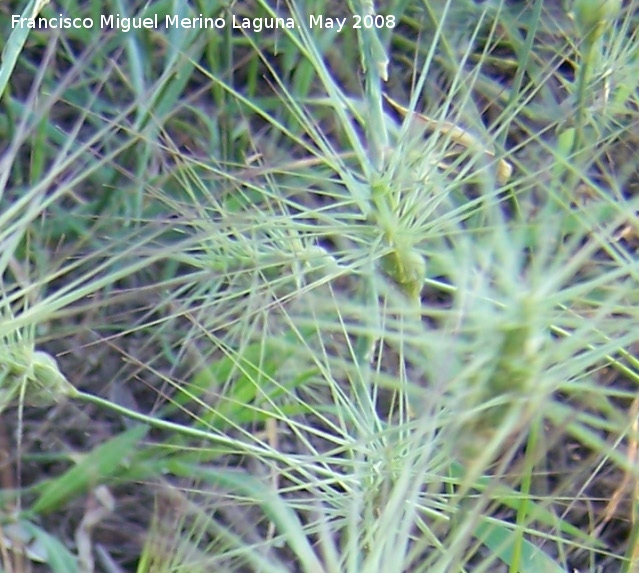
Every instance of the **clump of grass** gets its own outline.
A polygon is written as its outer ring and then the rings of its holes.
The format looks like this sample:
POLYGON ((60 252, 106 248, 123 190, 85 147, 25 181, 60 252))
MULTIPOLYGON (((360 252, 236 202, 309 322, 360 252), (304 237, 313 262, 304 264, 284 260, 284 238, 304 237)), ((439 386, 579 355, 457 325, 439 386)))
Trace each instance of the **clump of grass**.
MULTIPOLYGON (((80 461, 66 459, 61 473, 19 491, 21 518, 32 525, 100 484, 158 483, 156 511, 141 556, 131 570, 398 571, 564 571, 578 555, 595 570, 609 554, 610 568, 631 570, 633 543, 625 556, 598 537, 599 524, 576 523, 557 509, 572 477, 559 475, 550 452, 577 444, 591 452, 586 472, 607 464, 632 476, 632 462, 616 445, 634 442, 626 408, 634 392, 602 383, 598 371, 607 366, 635 381, 634 259, 623 245, 619 230, 634 225, 634 200, 601 162, 623 117, 633 113, 633 96, 615 70, 633 68, 629 12, 615 26, 596 23, 598 35, 608 40, 581 45, 567 17, 560 28, 538 0, 522 26, 515 3, 467 3, 464 19, 454 3, 391 3, 397 28, 349 30, 340 38, 308 29, 304 5, 285 5, 300 27, 261 36, 186 32, 87 37, 88 52, 77 58, 61 38, 52 38, 30 99, 4 94, 6 107, 31 113, 11 131, 0 220, 2 291, 7 310, 0 334, 8 341, 29 330, 28 349, 0 362, 0 368, 28 406, 31 396, 64 395, 76 408, 97 408, 127 422, 80 461), (104 344, 118 345, 137 373, 129 380, 84 380, 69 373, 44 352, 61 325, 69 337, 96 330, 104 344), (336 80, 343 67, 363 71, 360 92, 336 80), (73 111, 62 142, 55 118, 63 102, 73 111), (157 42, 170 42, 154 76, 141 64, 157 55, 157 42), (131 394, 131 404, 100 395, 108 384, 131 394), (119 101, 100 77, 105 69, 118 76, 119 101), (578 86, 584 77, 605 100, 601 107, 578 86), (340 46, 357 35, 357 49, 336 60, 340 46), (105 54, 124 41, 125 48, 110 68, 105 54), (61 50, 72 61, 69 70, 54 65, 61 50), (579 125, 594 138, 573 139, 579 125), (225 106, 211 114, 208 97, 225 106), (412 73, 411 85, 397 80, 412 73)), ((353 2, 350 11, 375 16, 372 2, 353 2)), ((590 501, 577 488, 568 494, 570 506, 590 501)), ((275 15, 280 6, 258 2, 262 14, 275 15)), ((59 547, 49 551, 44 561, 52 566, 59 547)), ((173 9, 160 1, 143 9, 173 9)))

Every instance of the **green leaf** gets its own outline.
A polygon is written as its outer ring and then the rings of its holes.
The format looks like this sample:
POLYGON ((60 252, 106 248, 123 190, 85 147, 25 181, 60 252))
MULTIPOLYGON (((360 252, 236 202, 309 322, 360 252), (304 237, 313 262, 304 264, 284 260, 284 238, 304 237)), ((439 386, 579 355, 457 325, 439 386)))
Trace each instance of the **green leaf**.
POLYGON ((489 548, 506 564, 512 565, 514 542, 520 542, 520 553, 521 557, 516 564, 516 570, 520 573, 565 573, 565 569, 548 556, 545 552, 527 540, 519 540, 519 533, 513 530, 512 525, 508 525, 493 519, 483 517, 474 534, 476 538, 489 548))
POLYGON ((294 353, 294 333, 290 332, 282 336, 282 340, 267 340, 249 345, 238 351, 226 348, 226 356, 212 363, 197 373, 189 383, 179 389, 170 408, 165 409, 163 416, 171 412, 176 406, 186 407, 189 402, 207 406, 201 415, 198 424, 204 427, 222 429, 234 424, 243 425, 264 421, 268 416, 264 410, 270 410, 272 402, 277 402, 278 411, 290 415, 299 412, 299 405, 282 403, 288 393, 308 380, 315 370, 305 370, 293 379, 279 375, 294 353), (211 404, 206 396, 208 392, 215 396, 215 404, 211 404))
POLYGON ((97 486, 122 471, 122 467, 126 465, 128 456, 134 452, 137 445, 144 437, 149 429, 145 426, 138 425, 108 441, 84 456, 78 464, 60 476, 48 482, 33 505, 31 511, 36 514, 42 514, 56 510, 69 499, 82 494, 90 488, 97 486))
POLYGON ((20 525, 31 538, 31 545, 38 547, 38 551, 43 551, 42 562, 47 564, 53 573, 78 573, 78 565, 75 557, 58 539, 36 525, 28 521, 23 521, 20 525))
MULTIPOLYGON (((9 37, 6 45, 0 57, 0 99, 2 96, 12 73, 29 34, 29 28, 25 26, 17 26, 12 31, 9 37)), ((35 18, 46 4, 50 0, 31 0, 20 17, 27 18, 35 18)))

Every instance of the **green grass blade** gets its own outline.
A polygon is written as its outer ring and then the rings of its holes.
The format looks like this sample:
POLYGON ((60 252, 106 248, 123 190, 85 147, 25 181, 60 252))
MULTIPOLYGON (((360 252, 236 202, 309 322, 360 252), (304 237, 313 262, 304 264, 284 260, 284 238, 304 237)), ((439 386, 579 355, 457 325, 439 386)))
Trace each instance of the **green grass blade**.
POLYGON ((134 453, 138 445, 148 431, 147 426, 139 425, 115 437, 81 457, 80 461, 73 467, 60 476, 47 483, 30 509, 30 513, 43 514, 54 511, 71 498, 116 476, 127 463, 128 456, 134 453))
MULTIPOLYGON (((1 99, 6 87, 27 39, 30 29, 26 26, 16 26, 12 31, 8 39, 0 58, 0 97, 1 99)), ((49 0, 30 0, 30 1, 20 17, 27 18, 36 18, 44 6, 48 4, 49 0)))

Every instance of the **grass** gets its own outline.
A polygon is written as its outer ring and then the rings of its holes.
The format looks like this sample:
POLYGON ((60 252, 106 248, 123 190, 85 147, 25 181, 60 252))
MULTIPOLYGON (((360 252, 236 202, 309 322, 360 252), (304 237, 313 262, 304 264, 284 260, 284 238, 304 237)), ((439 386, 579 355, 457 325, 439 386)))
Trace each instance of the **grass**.
POLYGON ((0 282, 1 516, 1 571, 110 572, 246 571, 283 572, 635 572, 637 527, 635 519, 637 380, 635 137, 636 101, 636 2, 601 4, 611 10, 588 22, 579 1, 571 15, 548 3, 409 1, 331 3, 207 2, 65 1, 58 6, 14 1, 0 8, 4 56, 0 65, 0 282), (39 11, 50 19, 61 13, 99 19, 101 14, 242 17, 290 16, 299 26, 260 31, 190 29, 102 31, 97 27, 54 31, 10 29, 9 15, 39 11), (310 13, 349 18, 343 31, 308 27, 310 13), (355 31, 353 12, 381 25, 355 31))

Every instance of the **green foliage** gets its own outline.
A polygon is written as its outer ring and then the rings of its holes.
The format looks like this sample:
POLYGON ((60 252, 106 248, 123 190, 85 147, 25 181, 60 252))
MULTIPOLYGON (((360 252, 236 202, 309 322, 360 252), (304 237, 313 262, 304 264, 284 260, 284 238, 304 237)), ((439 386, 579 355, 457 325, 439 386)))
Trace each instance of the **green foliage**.
POLYGON ((110 478, 116 477, 123 467, 130 463, 129 457, 147 432, 148 428, 139 425, 124 433, 119 435, 99 446, 87 454, 80 456, 75 466, 58 477, 40 485, 37 498, 30 508, 34 514, 43 514, 59 509, 63 503, 82 492, 86 492, 90 487, 96 487, 110 478))
MULTIPOLYGON (((69 1, 60 10, 98 18, 103 10, 127 16, 167 15, 217 17, 290 15, 298 26, 270 30, 71 30, 58 35, 16 28, 5 36, 0 71, 0 140, 8 142, 0 157, 0 404, 17 439, 16 449, 36 478, 25 485, 19 463, 6 470, 13 480, 1 517, 49 545, 46 554, 22 553, 56 571, 72 571, 84 558, 73 555, 56 523, 78 522, 78 501, 102 484, 117 493, 119 484, 156 497, 156 510, 136 566, 138 571, 202 571, 479 572, 505 564, 511 573, 566 570, 575 553, 595 568, 607 553, 611 567, 631 569, 634 538, 623 553, 591 523, 574 523, 561 504, 591 503, 569 468, 558 468, 553 440, 569 451, 585 449, 580 468, 593 480, 603 466, 630 473, 632 461, 618 443, 634 443, 628 420, 639 369, 632 352, 637 332, 634 167, 619 149, 635 147, 636 16, 618 2, 575 2, 570 17, 553 3, 416 1, 288 2, 69 1), (49 452, 36 455, 30 433, 50 419, 57 423, 49 452), (310 13, 347 18, 343 31, 308 26, 310 13), (71 436, 92 434, 95 417, 108 434, 100 444, 71 436), (602 384, 598 372, 605 367, 628 379, 602 384), (354 28, 354 14, 385 25, 354 28), (48 475, 43 459, 60 463, 48 475)), ((15 12, 55 17, 58 6, 15 2, 15 12)))
POLYGON ((572 7, 577 28, 586 45, 590 45, 601 36, 606 26, 615 20, 619 15, 621 10, 622 4, 621 0, 574 0, 572 7))
POLYGON ((64 545, 60 540, 48 533, 36 524, 26 520, 22 520, 16 523, 11 523, 3 527, 4 536, 3 546, 19 552, 23 551, 28 559, 36 563, 44 565, 53 573, 76 573, 80 571, 75 557, 64 545), (26 542, 26 547, 19 547, 26 542))

